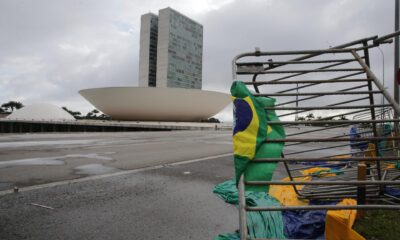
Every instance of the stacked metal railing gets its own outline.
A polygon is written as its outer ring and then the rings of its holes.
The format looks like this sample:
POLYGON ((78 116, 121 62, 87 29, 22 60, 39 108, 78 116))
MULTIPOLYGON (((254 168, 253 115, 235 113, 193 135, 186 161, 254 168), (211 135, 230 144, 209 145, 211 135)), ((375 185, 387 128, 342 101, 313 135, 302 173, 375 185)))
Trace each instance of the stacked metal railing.
POLYGON ((268 122, 269 125, 284 125, 287 134, 285 139, 267 139, 266 142, 285 142, 285 148, 281 158, 252 159, 253 162, 283 162, 290 181, 245 181, 243 174, 239 182, 239 207, 241 239, 248 239, 247 230, 246 211, 312 210, 323 209, 400 209, 400 199, 386 192, 386 186, 395 188, 400 186, 400 170, 387 166, 400 158, 398 152, 399 121, 400 108, 371 70, 369 50, 382 44, 391 43, 392 38, 399 35, 399 31, 379 38, 376 36, 362 39, 328 49, 322 50, 267 52, 257 51, 236 56, 233 61, 233 81, 241 81, 254 88, 255 96, 276 98, 276 106, 264 108, 275 111, 282 121, 268 122), (346 206, 326 205, 311 206, 246 207, 244 193, 244 184, 253 185, 292 185, 299 198, 315 200, 336 201, 345 198, 356 198, 359 205, 346 206), (311 181, 295 181, 297 177, 305 177, 298 171, 310 168, 306 163, 325 162, 318 167, 331 167, 340 164, 344 167, 336 171, 334 177, 322 178, 322 174, 311 174, 311 181), (388 135, 380 134, 386 123, 395 132, 388 135), (356 134, 349 132, 351 126, 360 128, 356 134), (387 103, 377 103, 383 97, 387 103), (295 185, 303 185, 303 189, 297 189, 295 185), (389 147, 382 148, 383 142, 389 147))

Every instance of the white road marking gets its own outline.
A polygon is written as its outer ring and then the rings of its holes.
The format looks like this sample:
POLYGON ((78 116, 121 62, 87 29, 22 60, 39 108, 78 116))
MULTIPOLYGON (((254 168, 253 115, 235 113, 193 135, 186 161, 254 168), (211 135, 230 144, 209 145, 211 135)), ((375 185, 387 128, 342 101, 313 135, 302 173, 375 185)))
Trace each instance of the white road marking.
MULTIPOLYGON (((214 159, 217 158, 224 157, 233 156, 233 153, 226 153, 223 154, 206 157, 195 159, 187 160, 179 162, 165 164, 154 166, 141 168, 130 170, 121 171, 113 173, 86 177, 75 179, 49 183, 19 188, 19 192, 29 191, 34 190, 64 185, 76 183, 99 179, 116 176, 119 176, 127 174, 141 172, 149 170, 159 169, 168 166, 172 166, 185 164, 214 159)), ((11 190, 6 190, 0 191, 0 196, 9 194, 14 193, 14 189, 9 189, 11 190)))
POLYGON ((89 147, 85 147, 84 149, 96 149, 100 148, 115 147, 119 147, 136 146, 140 145, 157 144, 162 144, 171 143, 167 141, 163 142, 164 141, 157 141, 155 142, 141 142, 137 143, 121 144, 105 145, 101 145, 89 147))

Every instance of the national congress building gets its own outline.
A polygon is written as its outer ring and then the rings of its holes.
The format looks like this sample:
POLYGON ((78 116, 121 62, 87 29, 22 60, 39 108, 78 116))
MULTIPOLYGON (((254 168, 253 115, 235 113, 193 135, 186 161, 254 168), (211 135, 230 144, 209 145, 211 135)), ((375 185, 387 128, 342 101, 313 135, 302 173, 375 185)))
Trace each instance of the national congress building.
POLYGON ((203 40, 203 26, 178 12, 168 7, 160 10, 158 16, 152 13, 145 14, 141 16, 140 46, 139 67, 139 87, 161 87, 176 88, 201 89, 202 85, 202 62, 203 40))
POLYGON ((203 26, 174 10, 168 7, 160 10, 158 16, 151 13, 141 15, 139 70, 139 87, 112 87, 85 89, 78 92, 97 108, 114 119, 121 120, 164 121, 198 121, 209 118, 220 111, 231 102, 230 95, 218 92, 202 90, 202 62, 203 40, 203 26))

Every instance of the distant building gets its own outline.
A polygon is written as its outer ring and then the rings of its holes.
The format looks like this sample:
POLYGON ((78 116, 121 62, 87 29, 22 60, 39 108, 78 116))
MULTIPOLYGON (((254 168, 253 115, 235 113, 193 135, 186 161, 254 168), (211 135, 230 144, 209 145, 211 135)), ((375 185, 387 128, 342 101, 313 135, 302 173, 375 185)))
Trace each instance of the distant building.
POLYGON ((203 41, 203 26, 169 7, 164 9, 159 10, 159 16, 151 13, 145 14, 141 16, 139 75, 139 87, 159 87, 178 88, 201 89, 202 85, 202 63, 203 41))
POLYGON ((157 47, 158 25, 158 16, 151 13, 150 13, 141 16, 140 44, 139 69, 139 86, 154 87, 156 86, 157 56, 157 47))
POLYGON ((141 15, 139 74, 139 87, 114 87, 83 89, 78 92, 95 107, 116 120, 147 121, 195 121, 206 120, 220 111, 231 102, 231 95, 218 92, 201 90, 202 86, 203 27, 199 24, 174 10, 170 8, 160 9, 158 16, 151 13, 141 15))

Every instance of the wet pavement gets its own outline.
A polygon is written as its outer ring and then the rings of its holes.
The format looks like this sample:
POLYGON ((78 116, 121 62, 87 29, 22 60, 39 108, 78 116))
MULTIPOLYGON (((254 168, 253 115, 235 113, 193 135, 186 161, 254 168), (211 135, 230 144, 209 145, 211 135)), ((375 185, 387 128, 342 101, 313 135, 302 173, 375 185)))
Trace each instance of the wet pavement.
POLYGON ((173 132, 142 132, 96 133, 52 134, 6 134, 0 135, 0 191, 10 189, 16 186, 21 187, 86 177, 92 175, 110 173, 160 165, 228 153, 232 153, 231 131, 175 131, 173 132))
POLYGON ((161 168, 132 173, 49 187, 0 196, 1 215, 0 213, 0 239, 183 239, 213 239, 217 234, 235 231, 238 225, 238 213, 234 206, 225 203, 212 193, 214 185, 233 178, 233 170, 232 157, 223 157, 197 162, 178 165, 167 165, 161 168), (53 209, 32 205, 32 203, 47 206, 53 209))
MULTIPOLYGON (((14 135, 4 135, 0 137, 0 239, 212 239, 220 233, 234 232, 238 227, 238 212, 234 206, 227 204, 212 193, 214 185, 234 178, 234 170, 232 153, 231 132, 218 131, 202 132, 182 132, 163 133, 116 133, 62 134, 14 135), (14 185, 21 187, 19 193, 10 193, 14 185)), ((278 180, 288 176, 280 162, 273 178, 278 180)), ((285 148, 286 153, 296 150, 297 146, 285 148)), ((287 132, 298 130, 289 128, 287 132)), ((322 154, 331 154, 323 150, 322 154)))
POLYGON ((220 233, 235 231, 238 225, 238 214, 236 208, 225 203, 212 193, 214 185, 230 179, 234 177, 232 154, 231 131, 180 131, 178 132, 50 134, 34 134, 4 135, 0 136, 0 239, 211 239, 220 233), (19 187, 19 193, 10 193, 14 185, 19 187))

